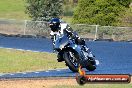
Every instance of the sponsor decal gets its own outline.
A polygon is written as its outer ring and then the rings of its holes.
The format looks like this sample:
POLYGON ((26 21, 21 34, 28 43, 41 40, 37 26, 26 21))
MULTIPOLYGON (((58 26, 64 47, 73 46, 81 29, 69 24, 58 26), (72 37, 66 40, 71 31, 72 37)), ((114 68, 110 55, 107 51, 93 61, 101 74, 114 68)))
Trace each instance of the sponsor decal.
POLYGON ((79 73, 77 73, 76 78, 77 83, 81 85, 85 84, 86 83, 130 83, 131 79, 131 76, 127 74, 86 74, 85 70, 82 70, 80 65, 79 69, 79 73))

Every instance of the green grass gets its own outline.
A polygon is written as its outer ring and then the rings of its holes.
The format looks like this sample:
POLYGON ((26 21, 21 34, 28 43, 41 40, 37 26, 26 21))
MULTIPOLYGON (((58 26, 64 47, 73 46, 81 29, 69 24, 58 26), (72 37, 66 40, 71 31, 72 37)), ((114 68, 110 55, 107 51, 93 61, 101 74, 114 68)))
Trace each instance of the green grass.
MULTIPOLYGON (((28 16, 29 15, 25 13, 26 6, 25 8, 26 3, 25 0, 0 0, 0 18, 13 19, 23 20, 28 19, 32 19, 28 16)), ((72 18, 73 17, 68 16, 64 16, 66 17, 63 17, 63 21, 64 20, 67 22, 71 22, 72 18)))
POLYGON ((66 67, 64 63, 61 63, 57 62, 57 58, 55 54, 49 53, 43 53, 33 52, 21 51, 5 49, 0 49, 0 73, 5 73, 18 72, 33 71, 53 69, 66 67))
POLYGON ((76 85, 72 86, 64 85, 59 85, 52 87, 55 88, 132 88, 132 84, 86 84, 82 86, 76 85))
POLYGON ((26 14, 25 13, 25 4, 26 4, 24 0, 0 0, 0 18, 4 18, 15 19, 29 19, 28 15, 26 14))

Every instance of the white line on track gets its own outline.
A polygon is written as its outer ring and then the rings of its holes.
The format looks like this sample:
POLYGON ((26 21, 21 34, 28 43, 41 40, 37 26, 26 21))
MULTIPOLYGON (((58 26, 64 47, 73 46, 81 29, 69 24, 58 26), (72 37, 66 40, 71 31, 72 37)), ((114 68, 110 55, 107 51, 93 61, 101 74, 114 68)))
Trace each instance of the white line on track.
POLYGON ((0 76, 3 76, 5 74, 0 74, 0 76))
POLYGON ((39 72, 33 72, 36 73, 41 73, 39 72))
POLYGON ((9 75, 13 75, 15 74, 11 74, 9 75))
POLYGON ((50 71, 46 71, 44 72, 48 72, 50 71))
POLYGON ((63 68, 59 68, 55 69, 48 69, 49 71, 56 70, 64 70, 69 68, 67 67, 63 68))
POLYGON ((9 49, 13 49, 21 51, 26 51, 37 52, 41 52, 43 51, 39 51, 29 50, 22 49, 10 48, 4 47, 0 47, 0 48, 9 49))
POLYGON ((28 74, 24 72, 23 72, 22 74, 28 74))
POLYGON ((62 71, 58 69, 58 70, 55 71, 62 71))

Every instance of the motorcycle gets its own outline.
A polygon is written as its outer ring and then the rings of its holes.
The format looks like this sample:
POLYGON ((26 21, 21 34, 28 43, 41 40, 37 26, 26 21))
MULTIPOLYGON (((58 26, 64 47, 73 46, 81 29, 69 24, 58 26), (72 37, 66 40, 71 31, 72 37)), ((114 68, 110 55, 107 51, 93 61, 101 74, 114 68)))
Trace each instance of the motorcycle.
MULTIPOLYGON (((67 34, 64 34, 66 35, 62 35, 60 38, 59 36, 56 40, 57 35, 54 35, 54 42, 53 40, 54 50, 56 51, 58 55, 57 55, 59 59, 60 59, 62 60, 58 62, 66 61, 65 62, 66 66, 68 66, 70 70, 74 72, 78 72, 78 69, 80 65, 83 68, 85 68, 90 71, 94 71, 96 68, 95 56, 94 56, 89 48, 87 48, 86 44, 85 47, 78 43, 75 38, 70 38, 72 37, 67 34)), ((76 36, 76 34, 74 31, 74 35, 76 36)))

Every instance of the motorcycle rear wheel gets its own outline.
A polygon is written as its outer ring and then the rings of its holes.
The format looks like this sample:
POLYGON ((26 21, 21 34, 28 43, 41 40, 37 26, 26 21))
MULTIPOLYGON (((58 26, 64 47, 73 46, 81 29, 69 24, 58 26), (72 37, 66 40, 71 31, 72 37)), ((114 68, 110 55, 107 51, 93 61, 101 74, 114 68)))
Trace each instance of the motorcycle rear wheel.
POLYGON ((94 58, 91 58, 91 61, 88 62, 88 66, 85 68, 90 71, 94 71, 96 68, 96 63, 94 58))

